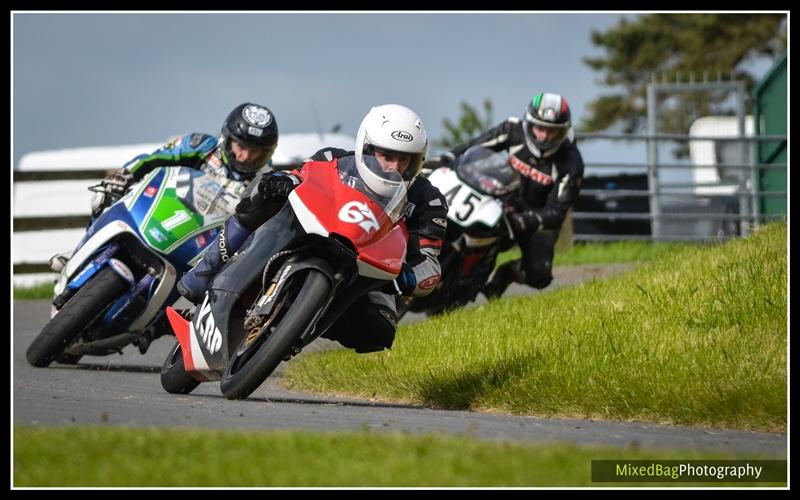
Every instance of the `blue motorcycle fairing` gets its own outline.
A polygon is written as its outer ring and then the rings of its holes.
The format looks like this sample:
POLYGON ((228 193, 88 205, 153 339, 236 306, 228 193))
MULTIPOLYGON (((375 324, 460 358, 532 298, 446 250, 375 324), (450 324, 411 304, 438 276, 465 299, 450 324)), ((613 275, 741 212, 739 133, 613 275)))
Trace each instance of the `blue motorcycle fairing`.
POLYGON ((119 249, 119 245, 115 242, 111 242, 111 243, 101 248, 99 253, 89 263, 83 267, 71 281, 67 283, 66 287, 73 290, 77 290, 101 269, 119 249))
MULTIPOLYGON (((187 264, 209 246, 219 233, 219 227, 213 227, 188 239, 168 254, 164 253, 149 245, 140 230, 157 196, 150 196, 140 195, 129 211, 124 203, 116 203, 98 217, 90 226, 77 246, 76 250, 80 248, 93 234, 109 224, 119 220, 133 229, 140 240, 156 253, 163 256, 175 267, 177 272, 181 274, 187 271, 191 266, 187 264)), ((166 178, 166 169, 160 168, 145 186, 138 188, 143 192, 149 188, 160 189, 166 178)))
POLYGON ((106 325, 110 325, 123 313, 125 313, 122 319, 122 324, 130 324, 134 318, 130 315, 137 313, 141 313, 141 310, 128 311, 129 307, 134 300, 137 299, 142 292, 147 291, 146 296, 142 296, 145 300, 144 304, 140 304, 139 309, 146 307, 147 303, 151 299, 155 282, 155 277, 147 273, 139 282, 133 285, 131 289, 120 297, 107 312, 104 316, 103 321, 106 325))

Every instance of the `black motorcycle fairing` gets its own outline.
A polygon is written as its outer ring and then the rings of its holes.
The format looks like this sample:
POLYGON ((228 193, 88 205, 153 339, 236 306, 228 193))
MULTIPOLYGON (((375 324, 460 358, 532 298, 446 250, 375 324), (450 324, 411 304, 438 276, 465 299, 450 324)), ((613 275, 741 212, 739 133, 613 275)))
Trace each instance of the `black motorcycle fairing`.
MULTIPOLYGON (((279 252, 290 251, 275 264, 274 273, 283 273, 289 264, 293 266, 285 277, 279 275, 280 288, 296 281, 292 277, 300 276, 310 269, 317 269, 331 282, 331 298, 310 322, 299 338, 301 348, 320 336, 361 296, 382 286, 386 281, 360 276, 355 261, 357 254, 352 244, 345 238, 333 233, 326 238, 306 233, 297 219, 290 204, 286 203, 279 212, 255 230, 244 247, 222 269, 215 277, 206 296, 206 302, 198 306, 194 314, 196 331, 208 331, 217 328, 222 336, 221 345, 212 355, 207 342, 200 341, 203 356, 212 371, 223 371, 245 337, 244 319, 248 314, 248 310, 264 291, 261 282, 265 265, 279 252)), ((256 314, 273 312, 274 304, 270 303, 268 307, 256 310, 256 314)), ((274 295, 279 296, 279 288, 274 295)))
POLYGON ((240 295, 251 286, 254 280, 260 280, 264 266, 274 254, 290 246, 295 241, 306 233, 300 225, 295 216, 290 204, 286 203, 278 213, 255 230, 245 248, 237 253, 222 269, 214 278, 210 288, 215 291, 224 291, 240 295))
MULTIPOLYGON (((320 271, 331 282, 331 299, 309 323, 308 328, 300 335, 301 347, 307 345, 323 333, 362 296, 381 287, 386 281, 360 276, 353 260, 356 256, 351 246, 344 243, 335 235, 331 240, 323 239, 316 240, 312 234, 308 241, 313 247, 296 257, 289 257, 280 270, 279 287, 272 293, 277 297, 291 276, 310 268, 320 271), (288 265, 292 266, 286 276, 282 276, 288 265), (325 255, 324 259, 313 255, 325 255)), ((250 313, 269 315, 274 305, 274 301, 264 307, 250 313)), ((299 245, 303 246, 306 242, 305 238, 299 245)))
MULTIPOLYGON (((313 268, 318 270, 330 280, 332 290, 334 285, 334 269, 328 262, 318 257, 311 257, 297 260, 289 259, 279 270, 277 286, 270 296, 275 297, 279 296, 284 286, 290 282, 289 278, 298 273, 313 268)), ((256 306, 250 312, 251 315, 270 315, 277 301, 275 300, 270 300, 256 306)))
POLYGON ((388 282, 358 275, 354 283, 348 286, 340 293, 335 296, 334 300, 326 310, 325 315, 321 318, 313 331, 313 335, 309 338, 303 337, 304 346, 315 338, 321 335, 331 327, 357 300, 371 291, 376 290, 388 282))
POLYGON ((244 318, 248 305, 243 304, 239 297, 256 282, 260 283, 264 265, 272 255, 289 246, 305 233, 297 221, 288 202, 278 213, 259 227, 251 236, 249 244, 231 259, 214 278, 204 301, 197 306, 194 316, 195 329, 203 330, 210 326, 219 330, 221 337, 221 347, 212 354, 207 343, 200 342, 204 357, 210 369, 216 371, 224 370, 229 358, 229 349, 234 349, 240 344, 245 332, 242 321, 231 321, 231 318, 244 318))
POLYGON ((400 318, 408 311, 432 315, 460 307, 474 300, 485 284, 493 269, 499 253, 513 246, 513 236, 503 227, 504 234, 500 234, 494 242, 486 246, 476 247, 469 246, 464 239, 466 235, 460 227, 448 223, 448 235, 439 257, 442 278, 436 289, 430 295, 405 299, 398 301, 398 312, 400 318), (464 266, 468 259, 475 263, 464 274, 464 266))

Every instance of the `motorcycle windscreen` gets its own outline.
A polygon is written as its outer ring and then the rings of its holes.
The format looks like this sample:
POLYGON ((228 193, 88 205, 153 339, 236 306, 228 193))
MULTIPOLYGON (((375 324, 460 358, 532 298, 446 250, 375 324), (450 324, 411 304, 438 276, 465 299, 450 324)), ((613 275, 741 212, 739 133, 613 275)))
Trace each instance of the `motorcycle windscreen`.
POLYGON ((520 175, 508 164, 508 155, 503 152, 497 152, 490 149, 478 146, 474 146, 462 154, 457 160, 455 168, 460 179, 466 184, 479 193, 494 197, 502 197, 514 191, 520 186, 521 180, 520 175))

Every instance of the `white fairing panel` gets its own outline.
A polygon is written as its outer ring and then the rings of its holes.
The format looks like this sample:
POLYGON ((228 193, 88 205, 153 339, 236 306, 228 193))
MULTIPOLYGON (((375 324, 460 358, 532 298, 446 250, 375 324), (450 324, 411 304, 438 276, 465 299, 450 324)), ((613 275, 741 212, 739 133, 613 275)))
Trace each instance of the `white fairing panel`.
POLYGON ((461 181, 454 170, 447 168, 441 168, 434 171, 428 178, 431 183, 438 188, 448 201, 449 208, 448 219, 459 226, 466 227, 479 223, 492 227, 498 223, 503 213, 502 203, 491 196, 479 193, 461 181))
POLYGON ((88 258, 99 248, 117 235, 124 232, 128 232, 134 235, 138 235, 133 228, 120 221, 114 221, 105 226, 98 231, 87 241, 83 245, 70 259, 62 272, 67 278, 71 278, 76 271, 80 269, 88 258))
POLYGON ((393 274, 373 266, 359 259, 357 262, 357 266, 359 274, 366 277, 381 280, 391 280, 397 277, 397 274, 393 274))
POLYGON ((294 190, 289 195, 288 199, 292 207, 297 218, 306 232, 310 234, 316 234, 326 237, 330 234, 322 225, 316 217, 306 206, 294 190))
POLYGON ((158 278, 159 282, 152 297, 151 298, 146 309, 137 320, 136 319, 127 330, 134 332, 141 330, 148 326, 157 313, 166 306, 165 302, 173 288, 177 275, 175 268, 171 263, 162 258, 161 259, 164 266, 164 270, 158 278))

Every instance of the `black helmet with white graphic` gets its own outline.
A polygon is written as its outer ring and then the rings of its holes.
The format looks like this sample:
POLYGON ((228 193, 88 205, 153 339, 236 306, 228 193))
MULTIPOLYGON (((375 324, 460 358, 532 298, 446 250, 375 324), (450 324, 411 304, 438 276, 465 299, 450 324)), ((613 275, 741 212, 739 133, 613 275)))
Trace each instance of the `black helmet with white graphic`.
POLYGON ((278 140, 278 128, 274 116, 269 109, 264 106, 252 103, 244 103, 233 109, 226 119, 222 127, 221 136, 222 161, 234 171, 247 177, 252 176, 270 160, 276 148, 278 140), (256 149, 259 153, 253 158, 245 162, 237 161, 236 156, 231 149, 231 139, 243 146, 256 149))

